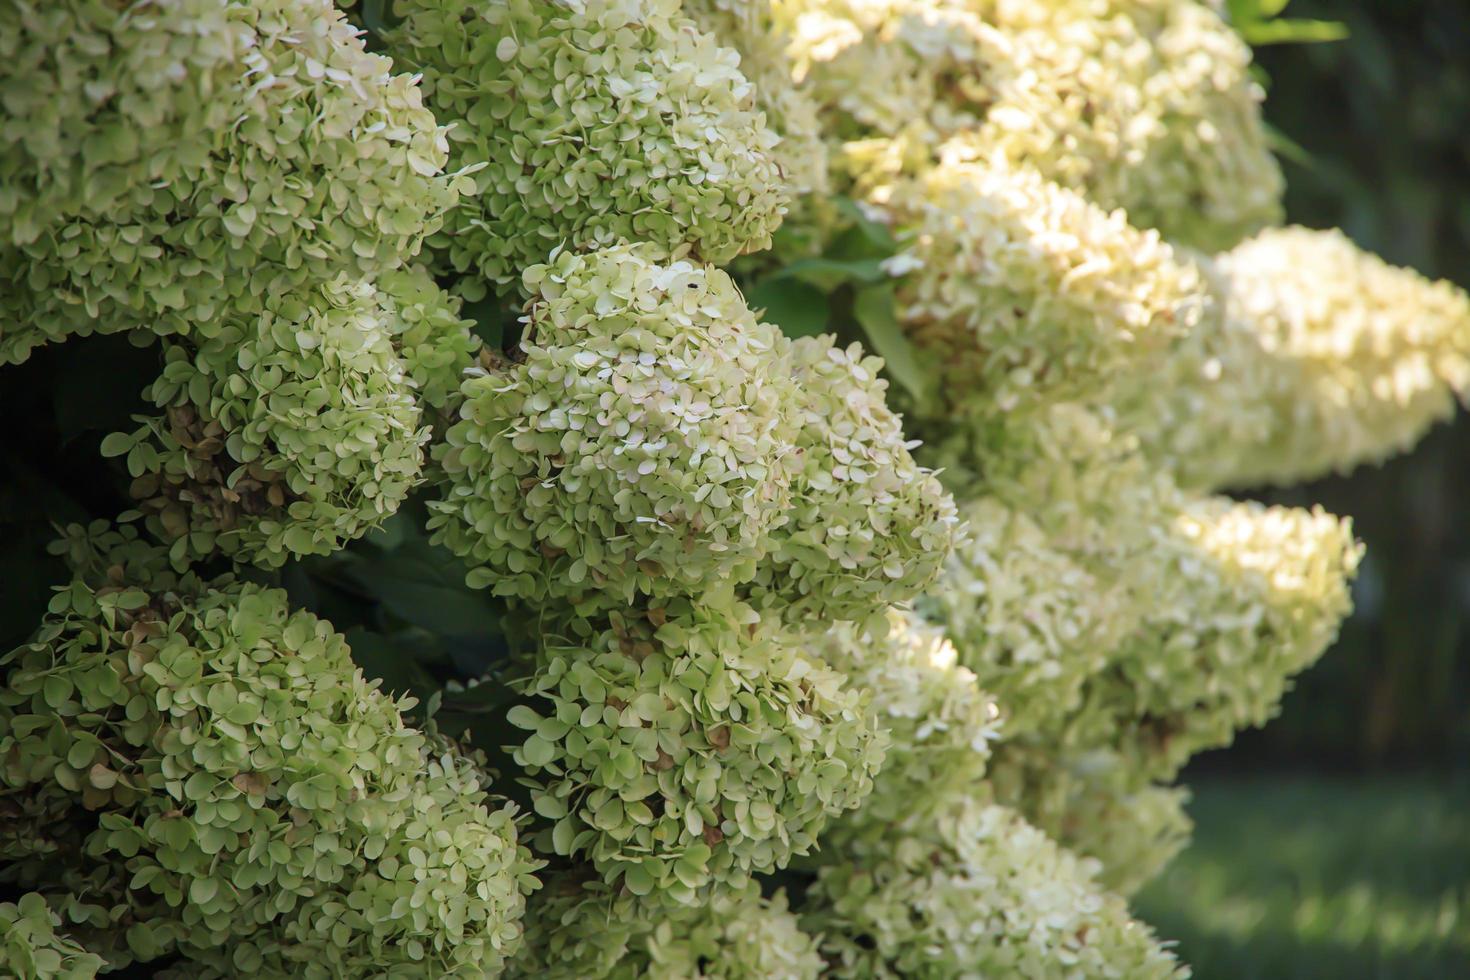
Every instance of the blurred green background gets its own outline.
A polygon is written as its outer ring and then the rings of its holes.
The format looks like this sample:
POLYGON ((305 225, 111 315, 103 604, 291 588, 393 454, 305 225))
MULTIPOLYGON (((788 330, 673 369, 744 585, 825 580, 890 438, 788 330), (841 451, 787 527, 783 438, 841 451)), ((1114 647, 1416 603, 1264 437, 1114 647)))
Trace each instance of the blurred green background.
MULTIPOLYGON (((1281 716, 1263 730, 1244 733, 1232 748, 1200 757, 1183 778, 1194 790, 1195 843, 1138 900, 1138 912, 1174 940, 1201 980, 1268 978, 1470 978, 1470 510, 1470 420, 1463 411, 1407 456, 1312 485, 1260 494, 1272 502, 1321 505, 1352 517, 1369 553, 1355 591, 1357 608, 1337 644, 1286 699, 1281 716)), ((1341 23, 1346 39, 1308 44, 1262 44, 1268 31, 1253 38, 1269 90, 1266 117, 1279 135, 1289 183, 1288 220, 1313 227, 1342 226, 1357 242, 1392 261, 1470 287, 1470 4, 1461 0, 1294 0, 1282 16, 1341 23)), ((1281 7, 1279 0, 1235 0, 1236 13, 1281 7)))

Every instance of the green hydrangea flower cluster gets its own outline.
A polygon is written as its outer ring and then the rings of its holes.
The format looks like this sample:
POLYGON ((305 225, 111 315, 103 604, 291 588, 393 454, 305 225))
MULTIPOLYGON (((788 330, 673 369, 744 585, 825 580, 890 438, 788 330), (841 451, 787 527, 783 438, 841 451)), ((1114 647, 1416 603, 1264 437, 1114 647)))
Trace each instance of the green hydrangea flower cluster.
POLYGON ((529 308, 521 358, 467 381, 462 419, 450 429, 440 463, 450 483, 445 499, 435 505, 440 539, 479 566, 470 582, 521 599, 559 598, 627 604, 637 595, 687 594, 727 576, 751 577, 766 534, 787 504, 790 481, 781 461, 792 449, 792 426, 782 413, 793 389, 774 355, 782 340, 774 327, 756 322, 727 275, 684 260, 659 264, 643 247, 623 246, 583 256, 568 251, 526 273, 527 286, 539 293, 529 308))
POLYGON ((1429 281, 1410 270, 1395 268, 1355 247, 1341 232, 1286 228, 1266 231, 1217 258, 1211 269, 1223 313, 1162 368, 1170 373, 1169 385, 1141 385, 1128 409, 1151 453, 1189 484, 1208 487, 1300 482, 1386 458, 1415 444, 1432 425, 1452 415, 1458 401, 1470 397, 1470 296, 1450 283, 1429 281))
POLYGON ((75 334, 145 329, 158 334, 212 334, 222 310, 254 311, 271 296, 345 275, 368 278, 411 257, 456 199, 464 183, 440 174, 449 154, 445 128, 436 123, 411 76, 390 74, 390 60, 366 51, 356 32, 328 0, 178 0, 141 6, 90 0, 65 0, 52 4, 9 3, 0 18, 0 87, 6 91, 6 120, 0 136, 0 212, 10 233, 0 247, 0 363, 22 361, 36 345, 75 334))
POLYGON ((711 882, 738 890, 756 873, 770 872, 811 849, 828 816, 851 809, 870 789, 885 746, 855 687, 778 635, 765 635, 749 608, 737 621, 728 607, 683 609, 652 631, 609 632, 585 646, 546 649, 528 688, 538 708, 514 708, 509 720, 532 733, 514 755, 518 765, 543 778, 532 796, 537 813, 555 822, 541 843, 559 856, 585 855, 609 882, 654 902, 691 906, 709 895, 711 882))
POLYGON ((86 951, 74 941, 58 931, 62 925, 61 918, 49 907, 41 894, 32 892, 21 896, 17 902, 0 902, 0 968, 19 980, 88 980, 96 975, 103 965, 101 958, 86 951))
POLYGON ((808 896, 809 909, 801 924, 821 936, 829 976, 839 978, 1018 976, 1034 978, 1095 977, 1165 978, 1188 975, 1142 924, 1130 917, 1123 900, 1102 890, 1094 880, 1092 863, 1078 859, 1009 809, 959 795, 937 819, 873 824, 848 843, 843 861, 823 866, 808 896))
POLYGON ((290 555, 329 554, 395 512, 419 477, 427 437, 412 383, 396 351, 389 314, 372 284, 338 280, 310 293, 268 298, 261 313, 244 315, 222 325, 209 338, 165 342, 164 369, 145 393, 165 414, 141 418, 141 429, 113 437, 103 454, 127 455, 133 491, 160 537, 175 542, 174 557, 219 552, 268 567, 280 566, 290 555))
POLYGON ((901 417, 887 405, 881 358, 865 355, 860 345, 838 348, 828 336, 802 338, 791 344, 782 369, 796 385, 790 406, 798 425, 791 459, 795 464, 785 519, 772 533, 771 551, 749 591, 753 601, 795 624, 878 618, 887 604, 908 601, 933 581, 962 532, 955 504, 933 472, 916 464, 912 452, 919 444, 905 439, 901 417))
POLYGON ((1095 859, 1101 866, 1096 877, 1104 887, 1129 897, 1151 880, 1186 846, 1194 826, 1184 808, 1190 795, 1185 788, 1149 783, 1114 754, 1104 751, 1082 751, 1059 757, 1046 746, 1031 746, 1022 741, 1011 741, 1000 747, 988 772, 988 782, 997 800, 1025 814, 1031 823, 1077 854, 1095 859))
POLYGON ((565 602, 584 616, 637 603, 698 596, 717 582, 744 584, 754 603, 796 620, 816 614, 847 620, 911 597, 934 577, 958 527, 952 503, 933 476, 915 465, 897 417, 884 404, 879 360, 835 348, 826 337, 789 342, 773 327, 755 319, 726 273, 684 260, 660 262, 643 246, 619 246, 583 256, 566 251, 526 272, 530 301, 521 358, 496 365, 464 384, 465 404, 438 457, 446 488, 430 522, 437 539, 474 564, 469 582, 527 602, 565 602))
POLYGON ((474 364, 482 349, 481 342, 474 332, 474 322, 462 316, 460 300, 438 286, 426 267, 417 265, 384 272, 373 281, 384 312, 383 321, 406 373, 416 387, 415 397, 437 430, 450 421, 458 409, 464 370, 474 364))
POLYGON ((803 85, 796 81, 794 67, 788 52, 791 39, 777 21, 778 0, 683 0, 681 10, 701 28, 740 55, 739 70, 753 84, 755 104, 779 140, 769 152, 792 195, 823 194, 828 186, 828 160, 816 103, 803 85))
POLYGON ((462 0, 398 0, 393 8, 400 21, 383 38, 398 63, 423 73, 429 105, 451 129, 451 166, 477 170, 476 193, 451 214, 435 243, 457 271, 473 270, 495 284, 514 285, 522 269, 540 262, 556 247, 582 249, 645 241, 667 252, 688 244, 706 261, 725 262, 748 250, 766 247, 784 212, 787 194, 771 151, 778 137, 768 129, 734 51, 722 47, 681 13, 677 0, 520 0, 483 4, 462 0))
POLYGON ((706 906, 678 909, 660 909, 651 916, 645 902, 631 895, 609 893, 603 886, 569 881, 552 883, 534 899, 527 916, 527 954, 515 959, 508 977, 578 980, 589 977, 629 980, 818 980, 825 968, 815 939, 800 930, 782 892, 764 899, 754 882, 734 891, 716 893, 706 906))
POLYGON ((176 951, 224 974, 258 972, 326 977, 386 970, 450 976, 502 960, 519 942, 518 922, 535 865, 516 841, 514 810, 491 801, 471 760, 441 741, 404 726, 400 711, 411 705, 380 693, 352 664, 344 639, 310 613, 290 610, 283 591, 171 572, 160 550, 104 527, 72 530, 79 575, 57 593, 34 642, 0 659, 0 784, 7 795, 68 817, 74 832, 29 856, 14 856, 2 875, 24 887, 59 891, 59 902, 90 950, 106 951, 114 964, 176 951))
POLYGON ((925 614, 941 625, 953 644, 958 662, 973 671, 1003 708, 1008 737, 1036 731, 1053 718, 1080 708, 1085 683, 1106 667, 1111 653, 1131 623, 1133 603, 1122 584, 1092 573, 1052 539, 1032 517, 991 495, 968 502, 964 514, 971 533, 955 552, 940 579, 920 603, 925 614))
POLYGON ((941 630, 927 625, 912 615, 892 611, 886 633, 879 634, 848 623, 835 627, 823 637, 820 654, 833 669, 847 676, 856 687, 872 692, 872 711, 889 735, 890 745, 874 790, 851 820, 863 823, 897 821, 938 800, 973 791, 984 776, 992 742, 999 737, 1000 710, 995 700, 978 686, 976 675, 959 662, 957 651, 941 630))

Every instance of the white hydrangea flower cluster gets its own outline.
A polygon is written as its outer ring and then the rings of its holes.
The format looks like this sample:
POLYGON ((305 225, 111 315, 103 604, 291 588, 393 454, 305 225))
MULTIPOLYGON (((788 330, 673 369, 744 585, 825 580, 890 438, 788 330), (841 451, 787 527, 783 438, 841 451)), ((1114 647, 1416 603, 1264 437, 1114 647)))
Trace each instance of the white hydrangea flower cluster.
POLYGON ((998 698, 1004 720, 991 780, 995 796, 1068 845, 1104 861, 1103 880, 1112 887, 1136 889, 1180 847, 1188 826, 1163 788, 1192 753, 1228 743, 1238 728, 1262 724, 1274 713, 1291 678, 1322 655, 1351 606, 1348 584, 1360 556, 1347 523, 1322 513, 1238 503, 1183 492, 1139 450, 1136 440, 1111 429, 1097 413, 1064 403, 1027 422, 1025 438, 1001 439, 1015 454, 1007 463, 991 466, 978 501, 965 507, 975 540, 958 550, 924 610, 949 632, 961 659, 998 698))
POLYGON ((1284 181, 1269 148, 1260 116, 1261 88, 1250 75, 1250 50, 1209 0, 1070 0, 1041 4, 1004 0, 981 0, 990 18, 1007 39, 1006 77, 977 139, 982 145, 1000 147, 1007 159, 1036 168, 1050 179, 1080 191, 1105 209, 1123 208, 1138 228, 1155 228, 1173 242, 1208 251, 1227 248, 1280 217, 1284 181))
POLYGON ((1160 365, 1170 375, 1168 384, 1142 383, 1128 410, 1150 452, 1191 485, 1214 487, 1298 482, 1384 459, 1413 445, 1430 426, 1452 415, 1458 401, 1470 397, 1470 300, 1464 290, 1445 282, 1432 282, 1357 249, 1341 232, 1291 228, 1268 230, 1215 259, 1212 270, 1224 317, 1192 336, 1180 352, 1160 365))
POLYGON ((682 0, 682 11, 704 30, 740 55, 739 69, 754 86, 755 103, 780 141, 769 151, 792 195, 823 194, 828 188, 828 159, 816 103, 796 77, 789 50, 790 38, 777 21, 776 7, 780 0, 682 0))
POLYGON ((1188 842, 1193 825, 1184 808, 1190 794, 1184 788, 1147 783, 1109 751, 1083 751, 1060 757, 1044 746, 1029 746, 1023 741, 1011 741, 999 747, 987 775, 996 799, 1027 815, 1028 820, 1078 854, 1098 860, 1098 880, 1107 888, 1129 897, 1159 873, 1188 842))
POLYGON ((1157 350, 1196 327, 1210 307, 1202 276, 1155 233, 1135 230, 1121 211, 1107 212, 1077 193, 1050 182, 1033 172, 968 157, 965 148, 951 147, 922 179, 894 190, 890 206, 913 243, 906 253, 917 267, 899 286, 899 319, 906 332, 930 358, 944 385, 947 415, 1011 413, 1041 403, 1093 397, 1130 361, 1157 350))
POLYGON ((820 934, 831 978, 862 978, 1012 976, 1035 978, 1093 977, 1168 978, 1183 975, 1176 960, 1143 925, 1130 917, 1123 899, 1102 890, 1094 879, 1095 864, 1075 857, 1012 810, 960 795, 936 818, 875 824, 845 844, 844 860, 823 866, 807 898, 812 908, 802 919, 803 926, 820 934))
POLYGON ((885 635, 848 624, 836 627, 824 637, 820 652, 825 661, 872 695, 872 713, 889 733, 890 747, 874 791, 852 819, 862 822, 895 821, 948 794, 971 792, 983 777, 992 742, 999 736, 1000 711, 994 699, 979 687, 975 675, 958 661, 957 651, 941 631, 912 616, 893 612, 885 635))
POLYGON ((944 142, 959 138, 983 157, 1000 159, 1083 194, 1106 210, 1124 208, 1138 228, 1153 228, 1182 244, 1210 250, 1228 247, 1279 217, 1283 178, 1267 147, 1259 112, 1260 88, 1249 76, 1250 51, 1210 4, 1196 0, 1073 0, 1041 4, 1009 0, 879 0, 777 0, 778 20, 792 37, 789 50, 797 77, 806 79, 823 113, 835 156, 859 188, 882 187, 885 177, 925 170, 944 142))

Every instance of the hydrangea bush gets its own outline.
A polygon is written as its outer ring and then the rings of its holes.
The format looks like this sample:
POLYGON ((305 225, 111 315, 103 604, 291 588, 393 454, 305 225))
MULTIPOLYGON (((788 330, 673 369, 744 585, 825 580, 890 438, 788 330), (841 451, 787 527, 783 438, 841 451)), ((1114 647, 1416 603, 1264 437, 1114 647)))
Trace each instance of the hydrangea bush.
POLYGON ((116 333, 149 352, 136 414, 101 437, 94 467, 118 506, 61 529, 51 552, 68 570, 27 642, 0 657, 0 971, 25 978, 86 977, 136 964, 169 977, 1177 977, 1187 970, 1126 901, 1188 841, 1183 763, 1273 715, 1293 678, 1326 651, 1348 611, 1360 550, 1345 519, 1233 499, 1224 492, 1337 472, 1405 450, 1470 392, 1470 298, 1361 252, 1338 232, 1286 228, 1248 49, 1212 0, 362 0, 7 0, 0 8, 0 362, 14 379, 69 338, 116 333))

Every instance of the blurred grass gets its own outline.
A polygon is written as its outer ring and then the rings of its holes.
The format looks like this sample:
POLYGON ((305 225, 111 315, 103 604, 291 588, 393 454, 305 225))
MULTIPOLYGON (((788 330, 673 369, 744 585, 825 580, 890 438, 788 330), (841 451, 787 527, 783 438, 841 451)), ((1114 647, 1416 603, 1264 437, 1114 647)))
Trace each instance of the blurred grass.
POLYGON ((1198 825, 1194 844, 1135 900, 1137 912, 1166 938, 1178 941, 1180 955, 1193 966, 1197 980, 1294 980, 1298 978, 1418 980, 1470 978, 1470 782, 1426 777, 1334 777, 1277 775, 1197 779, 1190 811, 1198 825))

